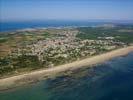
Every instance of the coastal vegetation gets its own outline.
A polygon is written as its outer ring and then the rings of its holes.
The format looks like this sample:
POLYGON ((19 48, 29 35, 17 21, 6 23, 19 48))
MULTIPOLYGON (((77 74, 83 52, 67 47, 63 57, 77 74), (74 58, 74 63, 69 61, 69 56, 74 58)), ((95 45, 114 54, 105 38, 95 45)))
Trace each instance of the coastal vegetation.
POLYGON ((55 66, 60 65, 74 61, 95 55, 96 55, 116 49, 130 45, 132 45, 133 41, 133 27, 131 26, 109 26, 103 25, 105 26, 89 27, 68 28, 56 29, 57 28, 44 29, 26 30, 11 32, 6 32, 0 33, 0 77, 4 75, 17 74, 24 71, 30 71, 42 68, 50 68, 55 66))
POLYGON ((116 26, 112 27, 106 27, 106 29, 104 25, 104 27, 102 26, 100 27, 81 27, 77 29, 80 31, 77 36, 78 38, 85 39, 96 39, 94 40, 100 39, 106 37, 114 37, 114 38, 117 42, 118 40, 125 43, 132 43, 133 41, 133 26, 124 26, 114 27, 116 26))

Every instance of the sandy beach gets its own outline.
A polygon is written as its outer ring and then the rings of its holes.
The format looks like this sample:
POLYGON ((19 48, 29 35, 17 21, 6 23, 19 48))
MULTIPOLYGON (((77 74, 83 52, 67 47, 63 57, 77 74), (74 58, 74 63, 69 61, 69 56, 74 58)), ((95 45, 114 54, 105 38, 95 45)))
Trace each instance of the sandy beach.
POLYGON ((127 53, 133 52, 133 46, 127 46, 129 47, 125 47, 120 49, 115 50, 102 54, 94 56, 92 56, 92 57, 81 60, 66 64, 58 66, 56 66, 52 68, 44 69, 37 71, 35 71, 28 73, 16 76, 6 78, 2 79, 0 79, 0 91, 6 90, 12 88, 22 85, 30 83, 33 83, 41 80, 47 77, 48 76, 53 75, 53 76, 57 74, 58 73, 69 70, 73 70, 84 66, 87 66, 94 67, 90 65, 93 65, 98 64, 111 59, 115 57, 123 56, 129 54, 127 53))

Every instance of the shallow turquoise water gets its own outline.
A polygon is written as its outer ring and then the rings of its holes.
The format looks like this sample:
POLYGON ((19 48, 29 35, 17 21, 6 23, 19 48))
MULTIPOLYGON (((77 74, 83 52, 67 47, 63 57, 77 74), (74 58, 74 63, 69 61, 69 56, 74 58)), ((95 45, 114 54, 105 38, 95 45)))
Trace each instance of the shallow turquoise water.
POLYGON ((30 85, 25 87, 12 90, 1 93, 0 94, 0 100, 133 100, 133 53, 130 53, 129 55, 121 57, 116 58, 99 65, 96 66, 92 68, 84 68, 73 71, 71 74, 67 75, 60 76, 55 78, 46 80, 33 85, 30 85))

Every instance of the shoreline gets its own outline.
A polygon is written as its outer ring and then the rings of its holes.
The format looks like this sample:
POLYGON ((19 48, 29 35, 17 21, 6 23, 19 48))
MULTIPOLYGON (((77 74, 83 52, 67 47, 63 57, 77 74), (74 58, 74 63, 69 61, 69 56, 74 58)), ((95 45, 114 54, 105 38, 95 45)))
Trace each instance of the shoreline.
POLYGON ((130 46, 126 47, 118 49, 108 52, 98 55, 83 59, 78 61, 74 61, 74 62, 62 65, 56 66, 52 68, 44 69, 36 71, 31 72, 24 74, 10 77, 6 78, 0 79, 0 91, 4 91, 20 86, 25 85, 31 83, 35 83, 44 79, 48 78, 50 76, 57 76, 55 75, 61 73, 59 72, 63 72, 65 71, 77 69, 85 66, 94 67, 91 65, 93 65, 97 64, 102 63, 113 58, 126 55, 131 52, 133 52, 133 46, 130 46))

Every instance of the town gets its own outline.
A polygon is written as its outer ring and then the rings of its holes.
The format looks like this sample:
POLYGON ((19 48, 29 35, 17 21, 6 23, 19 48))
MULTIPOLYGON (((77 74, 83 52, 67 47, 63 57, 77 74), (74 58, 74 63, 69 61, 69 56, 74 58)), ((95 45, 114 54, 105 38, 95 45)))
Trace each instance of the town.
MULTIPOLYGON (((102 36, 93 34, 98 37, 94 38, 89 38, 91 37, 90 35, 88 39, 86 35, 85 38, 82 38, 82 35, 86 34, 90 34, 88 33, 83 33, 81 28, 81 30, 77 28, 50 28, 48 29, 38 29, 32 30, 30 29, 13 32, 8 33, 7 37, 9 35, 14 37, 14 40, 9 39, 5 40, 7 41, 1 42, 1 49, 4 44, 4 46, 8 44, 10 44, 11 49, 10 49, 5 53, 6 55, 0 57, 0 71, 1 75, 4 73, 8 73, 12 72, 17 73, 20 71, 26 70, 28 69, 30 71, 35 69, 44 68, 48 68, 63 64, 68 63, 96 55, 100 54, 123 47, 129 45, 129 43, 121 41, 115 37, 117 36, 112 35, 109 36, 105 33, 101 35, 102 36)), ((1 51, 1 56, 3 52, 5 51, 1 51)), ((98 28, 93 28, 96 29, 98 28)))

